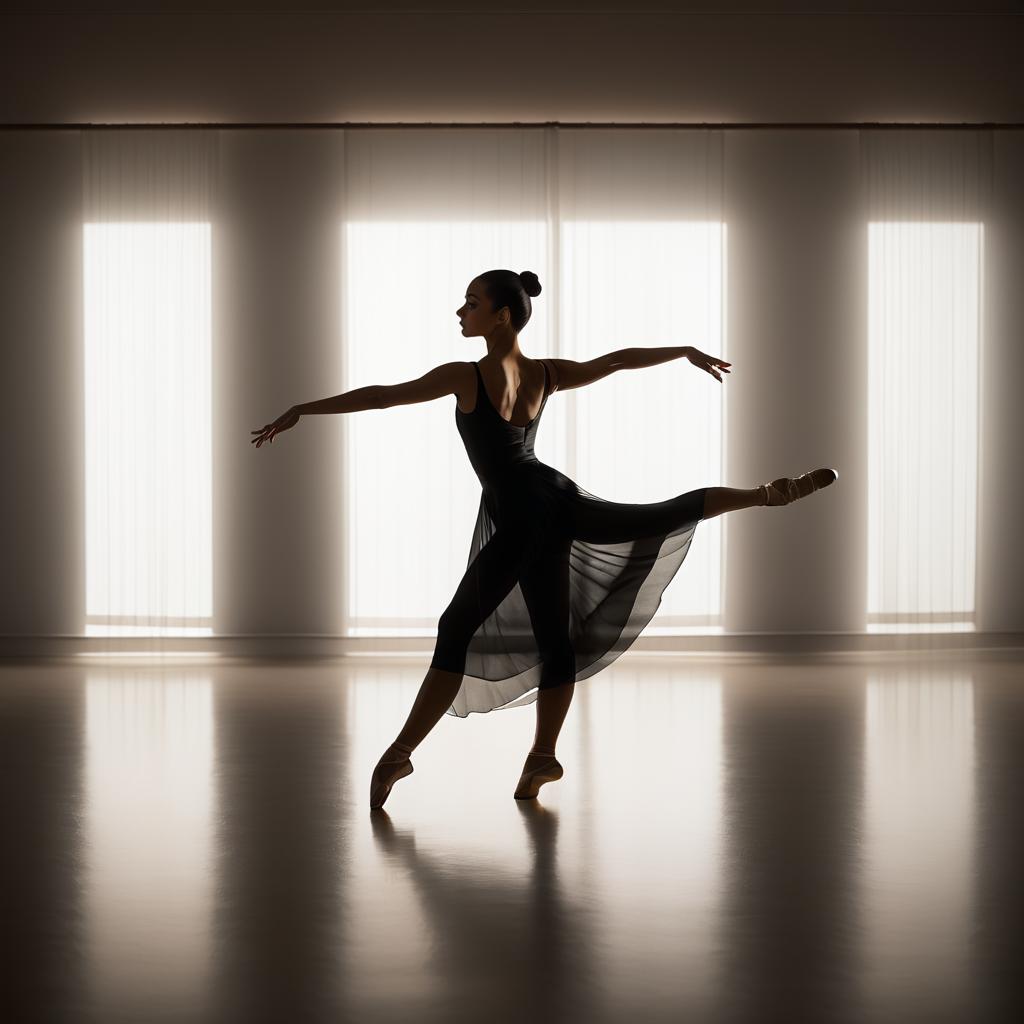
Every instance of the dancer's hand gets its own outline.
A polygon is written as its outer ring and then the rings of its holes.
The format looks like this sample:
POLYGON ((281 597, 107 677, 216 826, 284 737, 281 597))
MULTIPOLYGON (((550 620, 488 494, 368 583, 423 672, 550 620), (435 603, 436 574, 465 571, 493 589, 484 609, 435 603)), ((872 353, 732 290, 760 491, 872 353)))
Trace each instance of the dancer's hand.
POLYGON ((703 369, 722 382, 722 378, 715 368, 717 367, 722 368, 724 373, 731 373, 730 369, 731 363, 726 362, 716 357, 710 356, 693 347, 689 347, 686 357, 696 366, 703 369))
POLYGON ((252 443, 255 443, 257 448, 265 441, 272 443, 274 438, 277 434, 294 426, 300 418, 300 414, 292 407, 274 421, 263 428, 250 432, 260 436, 251 439, 252 443))

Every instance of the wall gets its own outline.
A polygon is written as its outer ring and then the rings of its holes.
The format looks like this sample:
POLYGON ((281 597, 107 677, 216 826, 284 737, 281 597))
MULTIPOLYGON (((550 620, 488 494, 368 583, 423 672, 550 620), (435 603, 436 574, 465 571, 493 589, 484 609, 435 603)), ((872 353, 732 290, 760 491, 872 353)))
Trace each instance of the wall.
POLYGON ((916 2, 936 13, 877 13, 879 6, 911 10, 915 3, 798 5, 734 0, 705 14, 706 4, 558 4, 559 14, 526 3, 515 13, 495 13, 476 3, 420 5, 425 13, 392 14, 376 5, 374 13, 337 9, 283 13, 251 0, 203 4, 199 14, 150 1, 128 13, 95 13, 113 5, 94 2, 68 5, 33 6, 34 14, 4 16, 0 45, 0 123, 447 121, 693 121, 706 122, 927 121, 1019 121, 1024 107, 1024 82, 1018 58, 1024 37, 1019 3, 916 2))
MULTIPOLYGON (((656 14, 492 15, 473 5, 460 14, 181 14, 4 16, 0 48, 0 242, 0 435, 5 441, 4 499, 0 507, 0 635, 75 635, 84 615, 81 347, 80 145, 77 131, 11 130, 11 124, 74 122, 420 120, 998 121, 1020 119, 1023 74, 1010 60, 1019 47, 1020 19, 1007 16, 820 14, 757 15, 656 14), (494 58, 501 39, 525 24, 527 37, 508 67, 494 58)), ((727 631, 859 631, 865 599, 865 415, 863 231, 857 216, 857 136, 854 131, 728 131, 730 353, 745 369, 730 385, 726 482, 738 487, 831 462, 842 467, 844 500, 830 518, 799 507, 774 518, 737 514, 727 525, 727 631), (804 412, 825 428, 810 435, 800 424, 804 412)), ((249 409, 272 407, 282 379, 291 393, 318 394, 340 379, 340 363, 314 343, 337 329, 332 286, 339 278, 321 208, 337 178, 343 132, 245 130, 221 135, 226 210, 215 296, 217 413, 214 421, 216 630, 227 633, 332 633, 340 614, 340 494, 323 486, 337 447, 326 430, 277 476, 254 474, 233 440, 249 432, 249 409), (259 513, 226 516, 227 496, 259 513), (289 332, 288 360, 278 343, 289 332)), ((988 233, 991 310, 982 385, 984 421, 979 530, 979 630, 1024 631, 1024 542, 1016 525, 1024 498, 1024 472, 1014 452, 1024 434, 1024 408, 1017 394, 1024 372, 1024 299, 1014 283, 1024 277, 1024 133, 1004 130, 996 137, 996 201, 1002 220, 988 233)))

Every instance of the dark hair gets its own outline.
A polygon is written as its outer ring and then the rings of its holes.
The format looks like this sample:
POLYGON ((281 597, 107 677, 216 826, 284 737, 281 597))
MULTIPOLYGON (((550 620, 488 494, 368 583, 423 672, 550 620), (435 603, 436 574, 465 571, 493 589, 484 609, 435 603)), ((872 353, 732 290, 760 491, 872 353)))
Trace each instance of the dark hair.
POLYGON ((497 269, 478 275, 476 279, 483 283, 485 291, 492 303, 492 310, 496 312, 505 306, 509 307, 512 327, 517 333, 523 329, 532 315, 532 305, 531 298, 540 294, 542 290, 537 275, 530 271, 524 271, 518 274, 509 270, 497 269))

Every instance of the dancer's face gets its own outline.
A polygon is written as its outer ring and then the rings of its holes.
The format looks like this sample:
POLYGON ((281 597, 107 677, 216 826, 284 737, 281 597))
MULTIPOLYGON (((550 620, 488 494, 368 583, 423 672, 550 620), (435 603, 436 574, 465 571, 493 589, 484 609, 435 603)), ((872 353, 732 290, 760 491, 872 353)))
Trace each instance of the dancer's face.
POLYGON ((491 304, 480 281, 474 280, 467 287, 464 305, 457 311, 457 315, 462 324, 462 332, 464 337, 486 336, 502 319, 495 313, 491 311, 491 304))

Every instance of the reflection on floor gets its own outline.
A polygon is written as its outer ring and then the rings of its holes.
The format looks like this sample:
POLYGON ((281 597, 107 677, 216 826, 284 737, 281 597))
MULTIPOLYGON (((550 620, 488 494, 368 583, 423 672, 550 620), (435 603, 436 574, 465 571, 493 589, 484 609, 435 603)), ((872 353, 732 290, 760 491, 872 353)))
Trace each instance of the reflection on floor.
POLYGON ((533 706, 456 719, 446 716, 413 756, 415 773, 397 784, 382 812, 367 809, 370 770, 404 720, 426 666, 404 662, 265 663, 224 658, 193 664, 69 660, 0 665, 0 724, 5 1020, 61 1022, 550 1021, 965 1022, 1021 1019, 1024 882, 1024 651, 909 656, 650 658, 628 656, 578 687, 557 751, 566 775, 525 805, 511 796, 533 734, 533 706))

